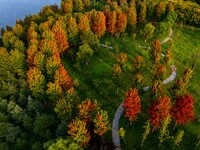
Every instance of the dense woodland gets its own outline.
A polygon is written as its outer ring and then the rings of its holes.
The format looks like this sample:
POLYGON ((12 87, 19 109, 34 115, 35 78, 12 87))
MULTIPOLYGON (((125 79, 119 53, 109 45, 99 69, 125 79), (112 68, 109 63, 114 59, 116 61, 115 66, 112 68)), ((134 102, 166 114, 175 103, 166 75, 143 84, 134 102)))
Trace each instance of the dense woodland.
MULTIPOLYGON (((38 150, 42 149, 57 150, 76 150, 87 149, 96 150, 100 149, 111 150, 115 149, 111 136, 112 122, 115 113, 120 103, 124 101, 124 113, 119 134, 121 138, 122 148, 131 150, 129 141, 137 139, 138 143, 131 148, 142 149, 189 149, 199 149, 200 113, 200 103, 199 99, 200 93, 194 87, 200 81, 198 68, 200 64, 198 60, 200 52, 200 44, 196 52, 191 54, 193 59, 189 56, 178 62, 174 59, 173 48, 179 50, 175 45, 176 41, 170 40, 166 45, 162 46, 161 41, 167 37, 171 28, 178 28, 182 26, 188 26, 195 29, 197 33, 195 37, 199 38, 200 16, 200 7, 197 0, 190 1, 174 0, 118 0, 97 1, 83 0, 62 0, 60 6, 46 6, 37 14, 28 16, 23 20, 17 20, 15 26, 1 29, 0 48, 0 149, 9 150, 27 149, 38 150), (172 74, 170 66, 174 63, 180 68, 178 77, 168 85, 163 85, 162 81, 172 74), (149 92, 144 92, 142 88, 149 85, 149 92), (134 126, 139 134, 130 132, 134 126), (139 45, 143 45, 148 48, 142 51, 139 45), (188 128, 189 124, 194 124, 195 128, 188 128), (165 57, 161 57, 161 53, 165 53, 165 57), (128 47, 129 43, 133 45, 128 47), (191 81, 194 76, 194 82, 191 81), (102 42, 105 47, 101 46, 102 42)), ((180 54, 184 51, 180 49, 180 54)))

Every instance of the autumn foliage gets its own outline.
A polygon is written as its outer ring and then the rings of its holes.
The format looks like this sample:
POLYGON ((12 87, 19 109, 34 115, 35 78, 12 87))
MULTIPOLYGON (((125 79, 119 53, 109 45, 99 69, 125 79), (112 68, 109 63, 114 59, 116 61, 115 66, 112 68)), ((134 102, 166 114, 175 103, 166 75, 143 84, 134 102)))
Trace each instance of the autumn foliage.
POLYGON ((92 18, 93 22, 92 29, 97 36, 100 37, 105 33, 106 29, 106 18, 103 12, 98 11, 94 11, 93 14, 92 18))
POLYGON ((125 32, 127 24, 127 15, 122 11, 120 11, 117 17, 116 26, 116 31, 120 33, 125 32))
POLYGON ((172 109, 172 115, 175 120, 177 123, 178 124, 186 124, 193 120, 194 118, 194 114, 193 110, 194 106, 194 101, 195 101, 192 96, 193 95, 185 94, 187 95, 179 96, 175 102, 175 104, 172 109))
POLYGON ((126 92, 126 97, 123 105, 124 107, 125 116, 132 122, 132 121, 136 121, 137 115, 140 113, 141 109, 140 97, 138 95, 138 91, 135 87, 134 89, 130 89, 130 90, 126 92))
POLYGON ((150 118, 150 122, 153 127, 153 131, 154 131, 158 128, 160 127, 161 123, 165 118, 166 117, 167 117, 169 113, 170 115, 170 112, 172 105, 170 98, 166 96, 162 97, 160 97, 153 101, 153 102, 151 106, 148 110, 148 113, 150 118))
POLYGON ((116 11, 108 11, 106 14, 106 23, 107 31, 112 34, 115 33, 116 29, 115 25, 116 27, 116 18, 117 16, 116 11))

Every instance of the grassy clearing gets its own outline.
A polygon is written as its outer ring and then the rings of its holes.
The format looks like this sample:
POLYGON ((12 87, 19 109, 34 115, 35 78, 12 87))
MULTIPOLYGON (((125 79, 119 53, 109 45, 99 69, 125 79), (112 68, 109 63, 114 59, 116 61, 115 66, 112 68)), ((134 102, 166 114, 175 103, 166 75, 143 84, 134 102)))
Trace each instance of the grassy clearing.
MULTIPOLYGON (((73 67, 73 64, 68 62, 69 58, 65 55, 63 59, 64 63, 70 70, 69 72, 73 79, 77 79, 79 82, 79 87, 76 89, 79 95, 82 99, 89 98, 94 100, 95 98, 101 104, 104 109, 108 110, 111 124, 115 113, 120 104, 124 99, 125 93, 132 85, 132 77, 133 73, 132 62, 133 58, 137 55, 143 56, 145 60, 145 68, 143 71, 143 75, 145 79, 144 86, 151 85, 151 65, 148 50, 140 48, 139 45, 149 45, 146 43, 139 39, 135 40, 130 36, 126 35, 123 37, 118 39, 113 37, 108 36, 101 39, 101 43, 109 42, 110 46, 114 46, 114 49, 109 49, 101 47, 97 55, 94 55, 88 65, 81 64, 82 69, 79 71, 73 67), (115 57, 121 52, 127 53, 129 60, 125 69, 126 71, 121 75, 120 80, 113 79, 112 74, 112 68, 116 62, 115 61, 115 57)), ((170 65, 172 64, 177 67, 177 80, 181 75, 186 67, 191 67, 194 60, 194 56, 199 52, 200 54, 200 29, 186 27, 174 26, 174 33, 172 37, 174 43, 172 47, 172 52, 173 56, 171 63, 167 67, 167 78, 171 73, 170 65)), ((138 121, 134 123, 130 126, 128 121, 123 115, 120 121, 120 127, 124 127, 126 131, 126 145, 122 141, 123 150, 146 149, 150 150, 153 149, 158 149, 158 138, 157 134, 150 134, 144 144, 143 149, 140 146, 144 129, 142 128, 143 124, 147 118, 147 113, 146 111, 149 106, 150 102, 148 101, 149 93, 147 92, 141 94, 142 104, 142 114, 138 117, 138 121)), ((197 138, 200 133, 199 123, 195 122, 188 126, 182 127, 185 131, 185 135, 180 146, 174 149, 193 149, 197 143, 197 138)), ((189 92, 193 94, 196 99, 195 105, 197 117, 199 117, 200 111, 199 107, 200 103, 199 97, 200 97, 199 83, 200 79, 200 62, 197 60, 194 70, 194 74, 189 87, 189 92)), ((159 149, 171 149, 173 146, 169 140, 160 146, 159 149)), ((111 131, 104 137, 111 141, 111 131)), ((168 46, 168 42, 162 46, 163 53, 168 46)), ((168 89, 174 82, 164 86, 168 89)))

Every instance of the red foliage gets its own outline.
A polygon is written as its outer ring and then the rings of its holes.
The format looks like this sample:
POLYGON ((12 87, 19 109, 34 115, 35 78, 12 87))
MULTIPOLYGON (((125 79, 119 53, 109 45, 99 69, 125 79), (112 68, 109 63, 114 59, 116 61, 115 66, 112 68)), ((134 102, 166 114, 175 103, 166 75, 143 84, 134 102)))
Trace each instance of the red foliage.
POLYGON ((153 126, 153 131, 157 129, 160 125, 160 124, 164 119, 170 112, 170 108, 171 110, 172 104, 170 98, 166 96, 162 97, 164 98, 159 98, 154 101, 153 100, 152 106, 148 109, 148 113, 150 117, 150 122, 153 126))
POLYGON ((123 105, 124 107, 125 116, 131 121, 136 120, 137 116, 140 112, 141 110, 140 97, 138 95, 138 91, 135 87, 134 89, 129 89, 131 90, 127 91, 125 100, 123 105))
POLYGON ((175 120, 176 120, 177 124, 184 124, 188 123, 194 119, 194 111, 193 113, 194 101, 195 101, 192 96, 192 95, 187 94, 183 96, 179 96, 176 101, 175 104, 175 105, 172 109, 172 115, 175 120))

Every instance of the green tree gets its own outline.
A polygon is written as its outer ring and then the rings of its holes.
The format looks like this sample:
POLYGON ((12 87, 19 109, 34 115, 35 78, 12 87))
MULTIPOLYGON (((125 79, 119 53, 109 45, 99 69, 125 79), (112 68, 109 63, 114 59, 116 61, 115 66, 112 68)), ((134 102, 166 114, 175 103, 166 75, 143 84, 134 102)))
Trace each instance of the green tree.
POLYGON ((146 40, 152 37, 154 32, 155 28, 151 23, 149 23, 145 25, 144 29, 140 31, 143 39, 144 39, 145 43, 146 41, 146 40))
POLYGON ((90 59, 94 53, 94 52, 87 43, 85 44, 83 44, 83 45, 79 47, 79 51, 76 53, 77 57, 77 59, 78 61, 83 63, 83 62, 87 64, 90 60, 90 59))

